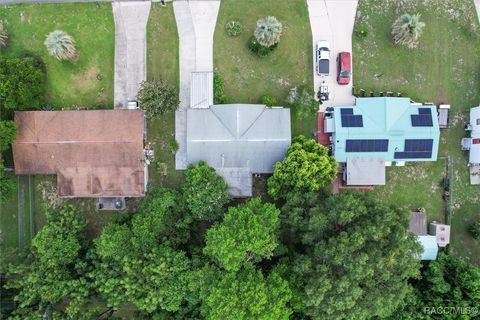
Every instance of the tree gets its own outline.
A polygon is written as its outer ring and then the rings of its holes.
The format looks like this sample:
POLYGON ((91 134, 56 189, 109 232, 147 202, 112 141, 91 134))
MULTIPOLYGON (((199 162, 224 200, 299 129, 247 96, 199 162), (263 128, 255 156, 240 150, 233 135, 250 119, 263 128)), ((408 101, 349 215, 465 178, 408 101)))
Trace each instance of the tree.
POLYGON ((78 57, 75 45, 75 42, 74 38, 65 32, 60 30, 55 30, 47 35, 46 39, 44 43, 50 55, 53 56, 59 60, 76 60, 78 57))
MULTIPOLYGON (((85 245, 84 236, 85 222, 79 218, 79 210, 72 206, 66 206, 56 210, 48 209, 46 213, 47 223, 32 240, 32 255, 26 262, 10 266, 9 275, 13 280, 8 283, 8 287, 18 290, 15 300, 20 304, 14 314, 18 315, 36 310, 41 314, 64 299, 71 301, 67 305, 67 310, 71 303, 80 304, 90 293, 91 285, 85 277, 87 265, 81 252, 85 245)), ((73 307, 68 311, 72 314, 78 309, 73 307)))
POLYGON ((214 226, 207 231, 206 237, 206 245, 204 249, 204 253, 212 257, 222 265, 227 270, 232 271, 236 271, 240 269, 241 265, 247 262, 257 262, 265 258, 270 258, 273 254, 274 249, 278 246, 278 234, 280 222, 279 217, 279 210, 272 204, 267 203, 263 204, 259 198, 254 198, 245 204, 237 207, 231 207, 225 217, 223 222, 214 226))
POLYGON ((305 119, 312 116, 316 114, 319 108, 319 102, 315 100, 315 93, 312 88, 304 85, 303 85, 290 89, 289 93, 285 101, 286 105, 294 110, 297 114, 300 119, 305 119))
POLYGON ((200 289, 200 298, 202 302, 201 311, 205 319, 218 320, 216 319, 233 320, 241 319, 246 320, 287 320, 292 312, 287 305, 291 297, 291 292, 288 285, 288 282, 283 279, 274 271, 267 277, 250 265, 247 265, 237 272, 225 272, 217 271, 216 275, 211 282, 203 285, 200 289))
POLYGON ((418 44, 418 40, 425 26, 424 22, 419 21, 420 15, 418 14, 414 15, 404 14, 397 19, 392 25, 392 29, 391 33, 395 44, 405 45, 411 48, 415 48, 418 44))
MULTIPOLYGON (((480 314, 480 310, 472 308, 480 305, 480 268, 457 257, 441 252, 435 261, 428 262, 422 271, 421 279, 412 283, 413 287, 407 301, 402 302, 402 307, 396 311, 392 319, 436 319, 436 314, 431 315, 425 312, 425 307, 463 308, 467 313, 465 319, 476 319, 480 314)), ((453 313, 449 314, 443 314, 440 318, 452 320, 461 318, 458 314, 453 313)))
POLYGON ((472 237, 479 241, 480 241, 480 221, 478 221, 476 222, 471 224, 469 228, 469 232, 471 233, 472 237))
POLYGON ((5 22, 0 20, 0 48, 5 47, 7 47, 8 43, 8 35, 7 31, 5 27, 5 22))
POLYGON ((271 47, 277 44, 280 40, 282 32, 283 26, 275 17, 271 16, 266 17, 258 20, 256 24, 256 28, 254 32, 254 36, 259 44, 264 47, 271 47))
POLYGON ((420 262, 417 257, 421 249, 414 235, 407 230, 408 220, 408 212, 392 207, 386 206, 376 200, 370 199, 366 193, 342 193, 326 200, 322 211, 317 212, 309 219, 308 230, 303 237, 302 241, 306 248, 305 254, 294 256, 288 274, 294 292, 301 294, 294 305, 300 312, 314 319, 346 319, 355 313, 355 319, 383 318, 391 315, 410 291, 408 280, 419 275, 420 262))
POLYGON ((14 122, 12 121, 0 121, 0 151, 6 150, 9 146, 9 145, 15 141, 16 136, 17 132, 17 128, 14 122))
POLYGON ((195 218, 201 220, 215 220, 221 217, 224 211, 224 206, 232 199, 227 193, 227 186, 223 179, 204 161, 200 161, 197 165, 189 165, 185 171, 184 180, 181 187, 183 198, 187 207, 195 218))
POLYGON ((328 155, 328 149, 318 143, 314 140, 308 139, 301 135, 293 139, 292 144, 288 149, 286 159, 277 163, 274 167, 274 171, 273 176, 268 179, 268 193, 275 199, 285 198, 285 195, 292 191, 306 192, 317 191, 331 183, 335 178, 337 174, 337 164, 334 158, 328 155))
POLYGON ((0 156, 0 204, 4 203, 10 199, 16 191, 16 180, 13 175, 9 174, 6 173, 2 158, 0 156))
POLYGON ((147 118, 153 119, 158 116, 177 110, 179 104, 178 95, 175 89, 161 80, 152 80, 150 81, 143 81, 140 86, 140 89, 137 96, 140 108, 145 111, 147 118))
POLYGON ((0 58, 0 104, 7 109, 16 110, 37 109, 44 103, 46 78, 45 71, 39 62, 32 58, 0 58))

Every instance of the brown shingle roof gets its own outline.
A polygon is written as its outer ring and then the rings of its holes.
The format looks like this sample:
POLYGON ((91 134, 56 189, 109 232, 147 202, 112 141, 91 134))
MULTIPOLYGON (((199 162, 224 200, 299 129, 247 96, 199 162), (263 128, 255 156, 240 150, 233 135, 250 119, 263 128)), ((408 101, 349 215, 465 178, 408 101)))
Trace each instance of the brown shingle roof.
POLYGON ((17 139, 13 145, 14 161, 16 174, 57 174, 58 189, 61 196, 70 197, 125 196, 144 196, 144 188, 143 140, 144 122, 144 112, 139 110, 94 110, 90 111, 51 111, 15 112, 15 119, 18 129, 17 139))

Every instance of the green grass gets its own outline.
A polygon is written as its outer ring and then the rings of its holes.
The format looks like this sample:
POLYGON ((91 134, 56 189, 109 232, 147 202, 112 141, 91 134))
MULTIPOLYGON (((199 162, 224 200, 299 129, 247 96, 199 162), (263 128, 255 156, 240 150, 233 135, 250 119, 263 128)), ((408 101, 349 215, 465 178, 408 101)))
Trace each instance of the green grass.
MULTIPOLYGON (((261 95, 271 95, 283 102, 290 88, 303 84, 313 86, 312 58, 311 53, 312 44, 310 27, 307 8, 304 0, 279 1, 273 0, 257 1, 253 0, 222 0, 214 37, 214 68, 225 78, 225 93, 229 98, 228 102, 237 103, 260 103, 261 95), (257 20, 270 15, 275 16, 283 25, 283 34, 277 48, 268 57, 260 58, 252 54, 247 46, 248 40, 253 34, 257 20), (225 30, 225 24, 231 20, 239 20, 242 25, 242 33, 236 37, 229 37, 225 30)), ((314 116, 306 120, 300 120, 293 109, 292 116, 292 135, 302 134, 311 137, 316 128, 316 120, 314 116)))
MULTIPOLYGON (((172 6, 162 7, 156 2, 152 6, 147 29, 147 75, 148 79, 161 79, 165 81, 170 85, 178 88, 179 82, 179 57, 178 36, 174 14, 172 6)), ((155 152, 155 160, 149 167, 150 181, 151 185, 160 185, 175 188, 179 186, 183 176, 183 172, 175 170, 175 114, 172 112, 148 122, 148 141, 152 142, 155 152)))
POLYGON ((78 107, 95 108, 109 108, 113 106, 114 64, 114 27, 111 3, 100 3, 64 4, 57 3, 53 4, 28 4, 0 6, 0 20, 7 21, 7 30, 9 34, 9 47, 0 51, 1 56, 18 57, 25 53, 30 53, 41 58, 45 62, 47 71, 47 102, 57 108, 74 108, 78 107), (62 30, 70 34, 76 40, 79 59, 73 62, 62 62, 49 55, 43 43, 48 33, 57 29, 62 30))
MULTIPOLYGON (((451 105, 450 119, 451 129, 442 130, 439 157, 451 156, 452 165, 452 176, 451 187, 453 210, 451 251, 475 263, 480 264, 480 246, 466 231, 469 224, 480 219, 478 207, 480 186, 470 186, 466 154, 461 152, 459 146, 460 140, 465 134, 463 127, 467 120, 469 108, 476 106, 480 103, 480 59, 480 29, 473 2, 469 0, 453 0, 424 3, 416 1, 409 1, 399 4, 395 1, 369 0, 360 0, 356 24, 362 23, 368 26, 368 36, 363 40, 353 36, 353 45, 354 83, 357 88, 376 91, 393 90, 420 102, 447 103, 451 105), (419 13, 426 26, 420 40, 419 48, 413 49, 393 46, 390 39, 390 28, 394 20, 403 13, 419 13)), ((387 170, 387 186, 375 189, 374 193, 392 203, 396 203, 411 209, 419 207, 426 208, 430 219, 442 219, 443 202, 441 196, 441 183, 445 170, 445 161, 441 159, 434 163, 409 165, 403 168, 392 168, 387 170)))

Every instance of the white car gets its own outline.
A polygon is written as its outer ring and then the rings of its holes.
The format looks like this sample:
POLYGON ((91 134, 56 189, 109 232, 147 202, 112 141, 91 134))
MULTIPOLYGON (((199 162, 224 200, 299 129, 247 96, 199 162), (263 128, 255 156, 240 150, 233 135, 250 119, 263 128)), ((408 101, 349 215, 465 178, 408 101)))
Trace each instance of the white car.
POLYGON ((330 49, 329 44, 327 41, 323 40, 317 43, 316 48, 316 70, 318 75, 323 76, 328 76, 329 74, 330 53, 330 49))

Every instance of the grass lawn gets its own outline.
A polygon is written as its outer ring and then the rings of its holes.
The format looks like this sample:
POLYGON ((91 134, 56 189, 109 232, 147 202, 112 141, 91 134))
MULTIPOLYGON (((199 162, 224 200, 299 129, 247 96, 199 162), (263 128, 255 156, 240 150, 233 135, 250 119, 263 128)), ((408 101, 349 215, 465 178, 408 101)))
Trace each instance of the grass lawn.
MULTIPOLYGON (((353 43, 354 84, 358 88, 376 91, 393 90, 420 102, 447 103, 451 105, 450 120, 451 128, 443 131, 441 135, 439 158, 450 155, 452 164, 452 176, 451 187, 453 210, 451 251, 475 263, 480 264, 480 244, 476 243, 466 230, 469 224, 480 219, 480 211, 478 207, 480 186, 470 186, 468 176, 467 155, 459 150, 460 139, 464 134, 463 127, 467 120, 469 108, 476 106, 480 103, 480 59, 480 29, 473 2, 469 0, 448 0, 436 2, 402 1, 360 0, 356 24, 368 25, 368 36, 363 40, 354 36, 353 43), (390 28, 395 19, 403 13, 419 13, 426 26, 420 40, 419 48, 413 49, 393 46, 390 39, 390 28)), ((403 168, 392 168, 387 170, 387 185, 373 191, 380 197, 409 208, 425 207, 431 220, 443 218, 443 204, 441 196, 441 184, 445 169, 445 160, 440 159, 435 163, 409 165, 403 168)))
POLYGON ((56 3, 54 4, 28 4, 0 6, 0 20, 4 20, 9 34, 9 47, 0 50, 1 56, 18 57, 25 53, 30 53, 39 57, 45 62, 47 70, 47 102, 57 108, 74 108, 78 107, 97 108, 109 108, 113 107, 114 65, 114 25, 111 3, 86 3, 64 4, 56 3), (79 60, 72 62, 62 62, 49 55, 43 43, 48 33, 57 29, 63 30, 73 36, 76 41, 79 60))
MULTIPOLYGON (((290 88, 303 84, 313 87, 313 77, 311 52, 312 44, 310 27, 306 2, 302 0, 281 1, 271 0, 258 1, 254 0, 222 0, 214 37, 214 67, 225 79, 225 93, 229 98, 228 102, 237 103, 260 103, 261 95, 274 95, 282 104, 290 88), (248 40, 253 34, 257 20, 270 15, 275 16, 283 25, 283 33, 279 44, 272 54, 264 58, 260 58, 252 54, 247 46, 248 40), (242 25, 242 33, 236 37, 229 37, 225 31, 225 24, 231 20, 239 20, 242 25)), ((298 119, 294 109, 292 115, 292 135, 303 134, 310 137, 316 129, 315 117, 305 120, 298 119)))
MULTIPOLYGON (((178 88, 179 82, 179 57, 178 36, 174 14, 172 6, 162 7, 157 3, 153 3, 150 14, 147 30, 147 75, 148 79, 162 79, 172 86, 178 88)), ((150 176, 150 183, 154 185, 160 185, 174 188, 178 187, 183 176, 183 171, 175 171, 175 153, 176 149, 175 134, 175 114, 172 112, 158 118, 148 123, 148 141, 152 142, 154 146, 156 160, 150 166, 149 172, 150 176)))

